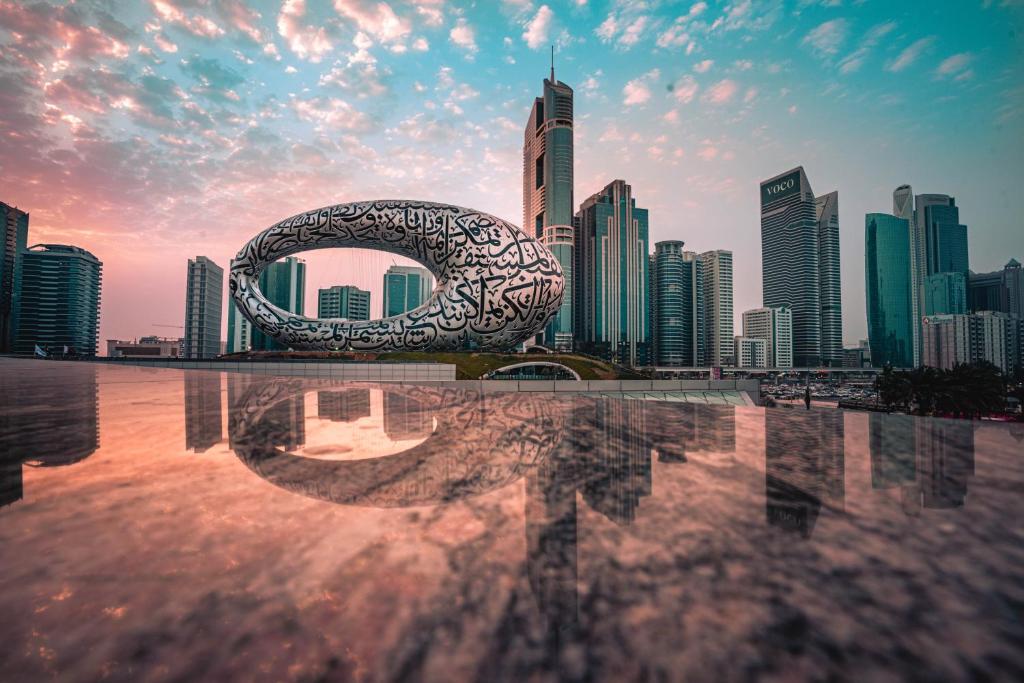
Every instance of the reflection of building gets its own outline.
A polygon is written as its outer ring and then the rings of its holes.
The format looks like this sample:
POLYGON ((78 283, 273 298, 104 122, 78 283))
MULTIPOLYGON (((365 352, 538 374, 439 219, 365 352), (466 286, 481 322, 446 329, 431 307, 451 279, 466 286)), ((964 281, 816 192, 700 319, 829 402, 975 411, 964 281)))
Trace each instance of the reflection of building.
POLYGON ((205 358, 214 358, 220 354, 220 340, 223 282, 223 270, 204 255, 188 260, 186 307, 184 334, 185 357, 190 359, 205 358))
POLYGON ((838 226, 838 194, 834 192, 816 198, 802 166, 760 183, 761 215, 763 303, 766 307, 789 306, 792 312, 794 366, 802 367, 840 365, 842 358, 839 231, 838 226))
POLYGON ((370 320, 370 292, 350 285, 345 285, 318 289, 318 318, 343 318, 349 320, 370 320))
POLYGON ((383 301, 383 317, 389 317, 398 315, 412 310, 425 303, 430 296, 433 289, 433 278, 429 271, 422 267, 390 266, 384 276, 383 301))
POLYGON ((415 399, 396 392, 384 392, 383 414, 383 428, 386 435, 394 441, 427 438, 433 431, 433 416, 431 411, 419 401, 415 399))
POLYGON ((0 417, 0 505, 10 504, 22 498, 22 464, 37 467, 53 467, 74 464, 90 456, 99 446, 98 405, 96 368, 83 365, 67 369, 67 377, 61 388, 62 400, 59 404, 51 400, 52 385, 38 387, 20 379, 17 373, 0 373, 0 395, 14 397, 25 404, 34 406, 31 415, 0 417))
POLYGON ((886 489, 911 485, 916 480, 915 459, 916 447, 914 423, 918 418, 907 415, 889 415, 878 413, 869 413, 869 447, 871 462, 872 489, 886 489))
POLYGON ((553 67, 550 78, 544 80, 542 96, 535 99, 524 133, 523 160, 523 230, 546 246, 560 263, 565 281, 564 296, 560 309, 544 330, 542 343, 553 348, 571 348, 573 331, 574 281, 574 230, 573 226, 574 196, 573 92, 569 85, 555 80, 553 67))
POLYGON ((911 248, 910 220, 877 212, 865 216, 865 269, 867 318, 872 362, 877 368, 889 365, 899 368, 914 367, 915 328, 914 321, 915 302, 912 267, 910 262, 911 248))
POLYGON ((21 252, 21 297, 19 305, 15 349, 16 353, 33 354, 36 346, 60 352, 64 346, 82 355, 95 355, 97 350, 102 264, 94 255, 78 247, 64 245, 40 244, 21 252))
POLYGON ((26 248, 29 219, 29 214, 0 201, 0 353, 8 353, 13 349, 21 288, 19 263, 21 258, 20 254, 26 248))
POLYGON ((370 396, 370 389, 350 389, 335 391, 317 391, 318 418, 339 422, 351 422, 371 415, 370 396))
POLYGON ((291 396, 275 404, 266 410, 261 424, 267 431, 267 442, 286 451, 294 450, 305 443, 305 407, 304 396, 300 393, 291 396))
POLYGON ((227 385, 227 395, 229 419, 228 424, 228 440, 230 448, 236 449, 236 435, 234 427, 241 412, 242 403, 251 387, 259 382, 266 381, 264 377, 247 373, 229 372, 225 374, 227 385))
MULTIPOLYGON (((305 267, 305 261, 294 257, 288 257, 270 264, 261 274, 258 283, 260 289, 270 303, 289 312, 304 315, 305 267)), ((284 350, 285 347, 275 340, 265 335, 257 329, 251 329, 251 350, 284 350)))
POLYGON ((809 411, 770 409, 765 411, 766 493, 766 513, 768 523, 790 531, 799 531, 805 538, 810 536, 822 505, 842 509, 845 505, 844 455, 844 412, 839 410, 825 409, 809 411))
POLYGON ((579 410, 586 419, 581 425, 591 434, 589 447, 576 455, 584 458, 588 473, 581 487, 584 498, 590 507, 618 524, 629 524, 634 520, 641 497, 651 495, 651 442, 646 428, 645 411, 648 402, 637 400, 598 400, 579 410))
POLYGON ((186 448, 198 453, 203 452, 219 442, 222 438, 221 379, 220 373, 201 371, 184 371, 184 393, 186 448))
POLYGON ((647 365, 650 347, 648 229, 648 210, 637 207, 631 186, 622 180, 615 180, 583 202, 576 216, 576 293, 577 297, 575 334, 583 349, 628 365, 647 365))
POLYGON ((135 341, 107 340, 107 356, 114 358, 120 357, 133 358, 141 357, 148 358, 177 358, 184 342, 181 338, 166 338, 154 336, 144 336, 135 341))

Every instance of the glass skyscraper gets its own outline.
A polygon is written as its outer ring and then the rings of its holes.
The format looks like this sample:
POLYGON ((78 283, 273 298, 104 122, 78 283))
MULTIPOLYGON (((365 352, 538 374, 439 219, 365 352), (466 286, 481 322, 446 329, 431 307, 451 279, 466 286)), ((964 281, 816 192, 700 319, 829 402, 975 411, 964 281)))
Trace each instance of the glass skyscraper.
POLYGON ((793 319, 794 365, 804 367, 842 364, 842 356, 839 230, 838 225, 838 196, 835 191, 816 199, 802 166, 760 183, 761 215, 763 302, 764 307, 791 307, 793 319))
POLYGON ((908 219, 880 213, 872 213, 865 216, 865 267, 867 322, 872 365, 879 367, 887 365, 900 368, 914 367, 913 301, 913 282, 910 257, 911 249, 911 228, 908 219))
POLYGON ((40 244, 21 252, 21 292, 15 348, 16 353, 32 354, 37 346, 62 354, 64 345, 81 355, 95 355, 97 348, 102 268, 102 263, 91 253, 78 247, 66 245, 40 244))
POLYGON ((930 275, 926 278, 925 287, 925 315, 962 314, 967 312, 967 280, 963 273, 957 272, 942 272, 930 275))
POLYGON ((21 254, 27 246, 27 237, 29 221, 29 214, 7 204, 0 202, 0 262, 0 353, 11 351, 14 344, 20 294, 20 271, 18 267, 21 254))
MULTIPOLYGON (((293 257, 289 257, 270 264, 261 274, 258 281, 260 290, 272 305, 298 315, 304 315, 305 265, 303 260, 293 257)), ((251 329, 251 349, 260 351, 277 350, 286 350, 285 346, 256 329, 251 329)))
POLYGON ((630 185, 622 180, 616 180, 583 202, 577 215, 576 250, 576 296, 575 339, 591 352, 630 365, 643 365, 649 363, 650 339, 648 229, 648 210, 637 207, 630 185))
POLYGON ((237 353, 247 351, 251 349, 252 341, 252 324, 239 311, 233 300, 229 300, 228 305, 228 320, 226 350, 227 353, 237 353))
POLYGON ((414 309, 426 302, 433 290, 433 278, 429 271, 421 267, 391 266, 384 275, 383 302, 383 317, 389 317, 401 314, 414 309))
POLYGON ((318 289, 318 318, 343 318, 349 320, 370 320, 370 292, 350 285, 318 289))
POLYGON ((565 281, 564 297, 561 309, 549 322, 543 333, 542 343, 552 348, 568 349, 572 347, 575 291, 574 252, 576 247, 573 214, 575 206, 573 192, 574 175, 573 118, 573 92, 569 85, 555 80, 553 67, 549 78, 544 80, 543 95, 535 99, 524 133, 523 160, 523 231, 534 236, 546 246, 561 264, 565 281))
POLYGON ((204 255, 188 260, 186 307, 184 334, 184 356, 191 359, 202 358, 214 358, 220 354, 220 341, 223 283, 223 270, 204 255))
POLYGON ((695 253, 683 251, 684 241, 664 241, 655 244, 655 253, 650 258, 650 314, 652 333, 652 363, 661 366, 693 367, 704 364, 703 349, 703 306, 701 270, 695 253))

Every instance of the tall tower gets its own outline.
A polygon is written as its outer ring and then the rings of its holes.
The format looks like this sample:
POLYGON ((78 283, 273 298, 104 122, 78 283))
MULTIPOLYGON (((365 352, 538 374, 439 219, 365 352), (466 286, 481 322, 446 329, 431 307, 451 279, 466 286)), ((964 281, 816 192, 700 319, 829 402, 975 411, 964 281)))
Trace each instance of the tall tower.
POLYGON ((188 260, 186 306, 184 335, 185 359, 215 358, 220 352, 220 340, 223 282, 223 270, 204 255, 188 260))
POLYGON ((914 366, 914 341, 913 322, 914 298, 913 275, 909 256, 911 252, 911 232, 908 219, 888 214, 872 213, 865 216, 865 270, 867 321, 872 364, 877 367, 888 365, 899 368, 914 366))
POLYGON ((574 158, 573 135, 573 90, 566 84, 555 80, 553 62, 550 77, 544 80, 542 96, 535 99, 524 133, 523 160, 523 230, 535 237, 549 249, 560 263, 565 280, 564 298, 561 309, 545 328, 542 341, 548 347, 565 349, 571 348, 573 336, 574 266, 575 235, 573 224, 574 201, 573 194, 573 170, 574 158))
POLYGON ((21 252, 26 248, 29 219, 29 214, 0 201, 0 353, 12 351, 14 340, 20 293, 20 273, 19 264, 21 252))
MULTIPOLYGON (((390 267, 384 276, 383 303, 383 317, 392 317, 414 309, 425 303, 430 296, 434 288, 433 277, 427 269, 419 267, 394 265, 390 267)), ((367 310, 369 305, 367 296, 367 310)))
POLYGON ((727 250, 715 250, 700 254, 699 262, 702 274, 704 320, 702 327, 705 339, 704 343, 706 362, 712 366, 735 365, 734 334, 733 279, 733 259, 732 252, 727 250))
POLYGON ((650 261, 650 313, 652 333, 652 363, 661 366, 693 367, 703 364, 703 322, 704 314, 702 290, 703 277, 698 277, 700 263, 695 253, 683 251, 684 242, 671 240, 655 243, 655 252, 650 261))
MULTIPOLYGON (((305 267, 305 262, 295 257, 288 257, 270 264, 260 275, 258 283, 260 290, 271 304, 286 311, 300 315, 304 315, 305 267)), ((267 336, 257 329, 250 329, 252 350, 285 350, 284 346, 275 340, 267 336)))
POLYGON ((841 298, 839 290, 839 270, 838 195, 834 192, 816 199, 802 166, 761 182, 761 216, 763 303, 765 307, 789 306, 792 312, 794 364, 802 368, 841 363, 841 298))

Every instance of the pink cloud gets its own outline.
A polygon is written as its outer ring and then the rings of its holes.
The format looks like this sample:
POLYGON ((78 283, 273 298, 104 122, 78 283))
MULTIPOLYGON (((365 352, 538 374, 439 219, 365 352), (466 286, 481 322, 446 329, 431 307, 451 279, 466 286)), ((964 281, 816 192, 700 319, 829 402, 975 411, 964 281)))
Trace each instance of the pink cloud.
POLYGON ((737 84, 733 81, 729 79, 723 79, 710 87, 703 97, 705 101, 715 105, 721 105, 730 102, 736 93, 738 88, 737 84))

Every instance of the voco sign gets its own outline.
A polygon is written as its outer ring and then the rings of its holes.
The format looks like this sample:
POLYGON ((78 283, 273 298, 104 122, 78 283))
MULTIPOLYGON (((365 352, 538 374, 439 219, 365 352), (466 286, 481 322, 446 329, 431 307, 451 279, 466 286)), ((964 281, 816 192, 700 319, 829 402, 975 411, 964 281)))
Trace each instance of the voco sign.
POLYGON ((762 203, 766 203, 783 197, 798 193, 800 188, 799 177, 799 172, 789 175, 769 184, 761 185, 762 197, 762 203))
POLYGON ((769 196, 776 195, 793 188, 795 184, 795 180, 791 178, 767 187, 767 192, 769 196))

